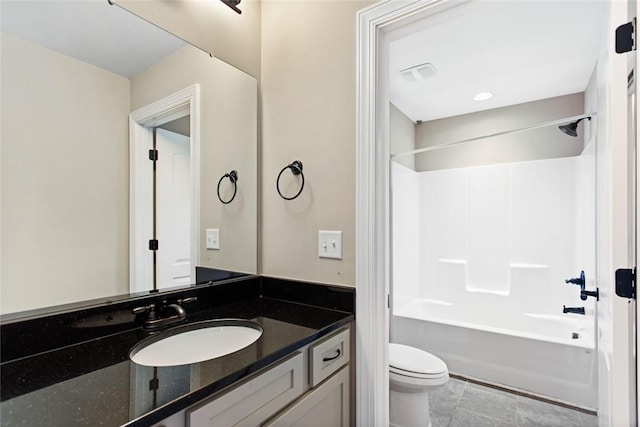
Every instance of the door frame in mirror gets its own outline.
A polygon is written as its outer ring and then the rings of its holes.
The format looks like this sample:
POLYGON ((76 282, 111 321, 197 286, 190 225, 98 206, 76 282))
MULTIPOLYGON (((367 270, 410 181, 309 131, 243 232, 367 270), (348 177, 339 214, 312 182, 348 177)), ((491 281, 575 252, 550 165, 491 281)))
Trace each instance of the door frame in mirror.
POLYGON ((152 212, 152 164, 149 160, 149 152, 153 143, 153 128, 185 116, 190 115, 191 147, 190 151, 191 185, 191 255, 190 282, 195 284, 195 267, 199 260, 200 176, 200 86, 195 84, 135 111, 129 115, 130 159, 130 234, 129 255, 130 263, 129 282, 130 293, 149 291, 149 284, 153 284, 153 258, 148 246, 153 231, 152 212))

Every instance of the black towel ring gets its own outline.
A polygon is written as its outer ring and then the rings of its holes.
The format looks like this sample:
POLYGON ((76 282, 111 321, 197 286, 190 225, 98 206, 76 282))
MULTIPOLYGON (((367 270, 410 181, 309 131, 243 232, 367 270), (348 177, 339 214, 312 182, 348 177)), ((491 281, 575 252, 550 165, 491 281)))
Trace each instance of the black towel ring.
POLYGON ((236 170, 232 170, 232 171, 222 176, 219 181, 217 187, 217 195, 220 201, 224 204, 228 204, 233 201, 235 197, 237 192, 237 188, 238 174, 236 170), (220 186, 222 182, 225 178, 229 178, 230 182, 234 184, 234 189, 232 197, 227 201, 223 200, 220 194, 220 186))
POLYGON ((296 198, 300 195, 303 190, 305 182, 303 171, 303 166, 301 162, 296 160, 282 169, 278 175, 276 183, 276 186, 279 196, 286 200, 292 200, 296 198), (292 175, 300 175, 302 179, 301 185, 299 190, 294 196, 290 197, 285 197, 280 190, 279 183, 281 176, 286 169, 291 169, 292 175))

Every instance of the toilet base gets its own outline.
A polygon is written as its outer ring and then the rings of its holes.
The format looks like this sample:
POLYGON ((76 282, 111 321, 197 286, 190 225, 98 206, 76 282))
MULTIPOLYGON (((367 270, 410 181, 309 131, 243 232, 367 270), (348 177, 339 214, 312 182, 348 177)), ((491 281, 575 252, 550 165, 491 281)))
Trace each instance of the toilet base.
POLYGON ((431 427, 431 423, 429 411, 428 396, 426 392, 410 393, 400 392, 390 389, 390 426, 395 427, 431 427))

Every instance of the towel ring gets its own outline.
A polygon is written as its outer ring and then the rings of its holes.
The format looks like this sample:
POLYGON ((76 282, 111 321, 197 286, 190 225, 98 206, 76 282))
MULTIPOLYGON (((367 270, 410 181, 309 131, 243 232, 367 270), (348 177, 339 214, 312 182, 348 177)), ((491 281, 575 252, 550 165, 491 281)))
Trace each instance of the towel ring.
POLYGON ((278 175, 276 183, 276 186, 279 196, 286 200, 292 200, 296 198, 300 195, 303 190, 305 182, 304 175, 302 171, 304 167, 300 161, 296 160, 282 169, 278 175), (292 175, 300 175, 302 179, 301 185, 299 190, 294 196, 290 197, 285 197, 280 190, 279 183, 281 176, 286 169, 291 169, 292 175))
POLYGON ((232 170, 232 171, 222 176, 219 181, 217 187, 217 195, 220 201, 224 204, 228 204, 233 201, 235 197, 237 192, 237 188, 238 174, 236 170, 232 170), (222 182, 225 178, 229 178, 230 182, 234 184, 234 189, 232 197, 227 201, 223 200, 220 194, 220 186, 222 182))

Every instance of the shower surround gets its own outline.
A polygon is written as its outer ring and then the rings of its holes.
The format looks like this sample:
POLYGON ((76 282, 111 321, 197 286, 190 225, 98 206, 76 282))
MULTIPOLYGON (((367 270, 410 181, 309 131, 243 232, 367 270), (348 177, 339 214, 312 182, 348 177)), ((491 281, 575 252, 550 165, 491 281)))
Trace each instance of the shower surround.
POLYGON ((392 162, 393 282, 392 341, 422 348, 442 358, 452 372, 540 395, 587 408, 596 408, 597 401, 594 300, 580 301, 578 286, 565 284, 565 280, 586 270, 588 290, 593 288, 595 257, 594 215, 595 207, 593 156, 586 150, 582 156, 426 172, 417 172, 392 162), (586 308, 586 315, 562 314, 563 306, 586 308))

